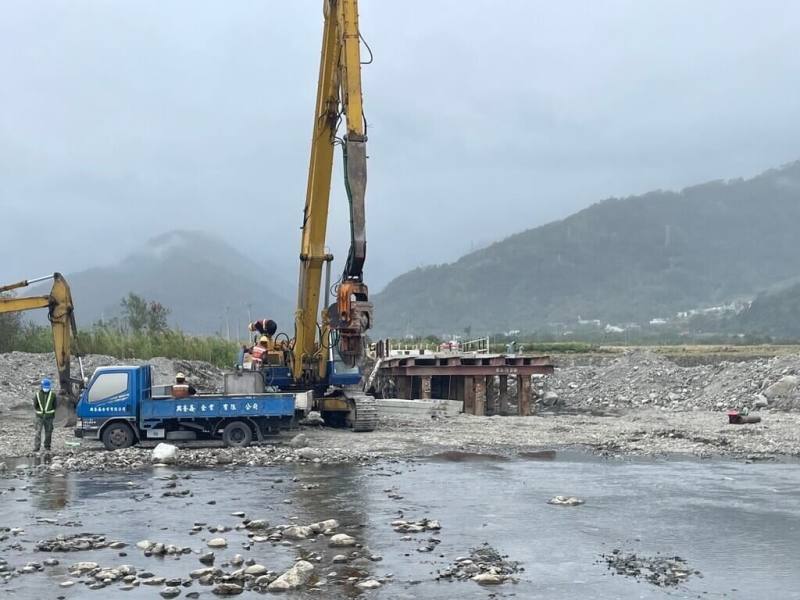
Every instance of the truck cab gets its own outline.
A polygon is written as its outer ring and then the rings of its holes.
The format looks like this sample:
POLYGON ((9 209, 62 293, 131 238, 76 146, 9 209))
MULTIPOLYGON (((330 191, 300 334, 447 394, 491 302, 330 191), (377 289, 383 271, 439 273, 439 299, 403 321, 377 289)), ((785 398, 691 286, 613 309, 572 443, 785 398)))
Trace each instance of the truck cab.
POLYGON ((307 393, 257 393, 201 394, 185 397, 177 397, 170 394, 171 386, 154 386, 150 365, 101 367, 96 370, 78 402, 75 435, 79 438, 100 440, 110 450, 125 448, 145 440, 221 440, 227 446, 246 446, 292 425, 296 402, 308 403, 307 393))

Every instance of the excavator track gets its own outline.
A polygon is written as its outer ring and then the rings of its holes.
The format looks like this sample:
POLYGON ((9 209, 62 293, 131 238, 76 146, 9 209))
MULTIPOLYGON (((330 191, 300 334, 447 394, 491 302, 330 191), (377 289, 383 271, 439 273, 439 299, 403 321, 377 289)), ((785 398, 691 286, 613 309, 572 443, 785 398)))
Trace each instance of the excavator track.
POLYGON ((366 432, 373 431, 377 425, 378 418, 377 403, 374 397, 365 394, 353 393, 347 393, 348 400, 352 407, 349 417, 354 432, 366 432))

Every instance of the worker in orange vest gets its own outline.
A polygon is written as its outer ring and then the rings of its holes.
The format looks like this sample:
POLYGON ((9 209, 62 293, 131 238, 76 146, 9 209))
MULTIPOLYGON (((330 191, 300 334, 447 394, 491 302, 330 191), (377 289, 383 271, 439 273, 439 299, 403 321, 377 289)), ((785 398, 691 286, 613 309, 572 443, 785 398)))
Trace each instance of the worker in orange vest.
POLYGON ((270 338, 263 334, 260 338, 258 343, 245 351, 245 354, 249 354, 251 358, 252 368, 256 369, 260 367, 263 362, 265 354, 270 350, 270 338))
POLYGON ((172 395, 175 397, 184 397, 194 395, 198 392, 195 387, 186 382, 186 377, 182 372, 176 373, 175 383, 172 387, 172 395))

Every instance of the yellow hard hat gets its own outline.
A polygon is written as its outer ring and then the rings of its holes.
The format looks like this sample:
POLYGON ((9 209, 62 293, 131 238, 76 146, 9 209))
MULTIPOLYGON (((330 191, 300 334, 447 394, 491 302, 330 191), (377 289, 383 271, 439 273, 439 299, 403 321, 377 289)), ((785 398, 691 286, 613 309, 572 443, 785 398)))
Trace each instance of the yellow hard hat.
POLYGON ((185 375, 181 372, 178 372, 175 377, 177 378, 175 379, 185 379, 185 375))
POLYGON ((267 343, 269 342, 269 338, 266 336, 262 335, 259 340, 260 343, 267 343))

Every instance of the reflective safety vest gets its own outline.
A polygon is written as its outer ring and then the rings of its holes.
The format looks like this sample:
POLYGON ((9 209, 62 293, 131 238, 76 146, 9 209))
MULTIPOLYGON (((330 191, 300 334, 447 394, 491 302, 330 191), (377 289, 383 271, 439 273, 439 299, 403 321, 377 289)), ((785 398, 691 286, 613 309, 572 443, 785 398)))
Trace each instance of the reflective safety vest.
POLYGON ((185 397, 189 396, 189 385, 184 383, 185 384, 174 384, 172 387, 172 393, 173 397, 185 397))
POLYGON ((258 361, 263 361, 263 357, 267 350, 267 349, 259 345, 255 345, 250 351, 251 357, 252 355, 253 360, 258 361))
POLYGON ((37 392, 36 397, 37 402, 35 411, 37 416, 51 417, 55 415, 55 395, 52 391, 44 392, 40 390, 37 392))

